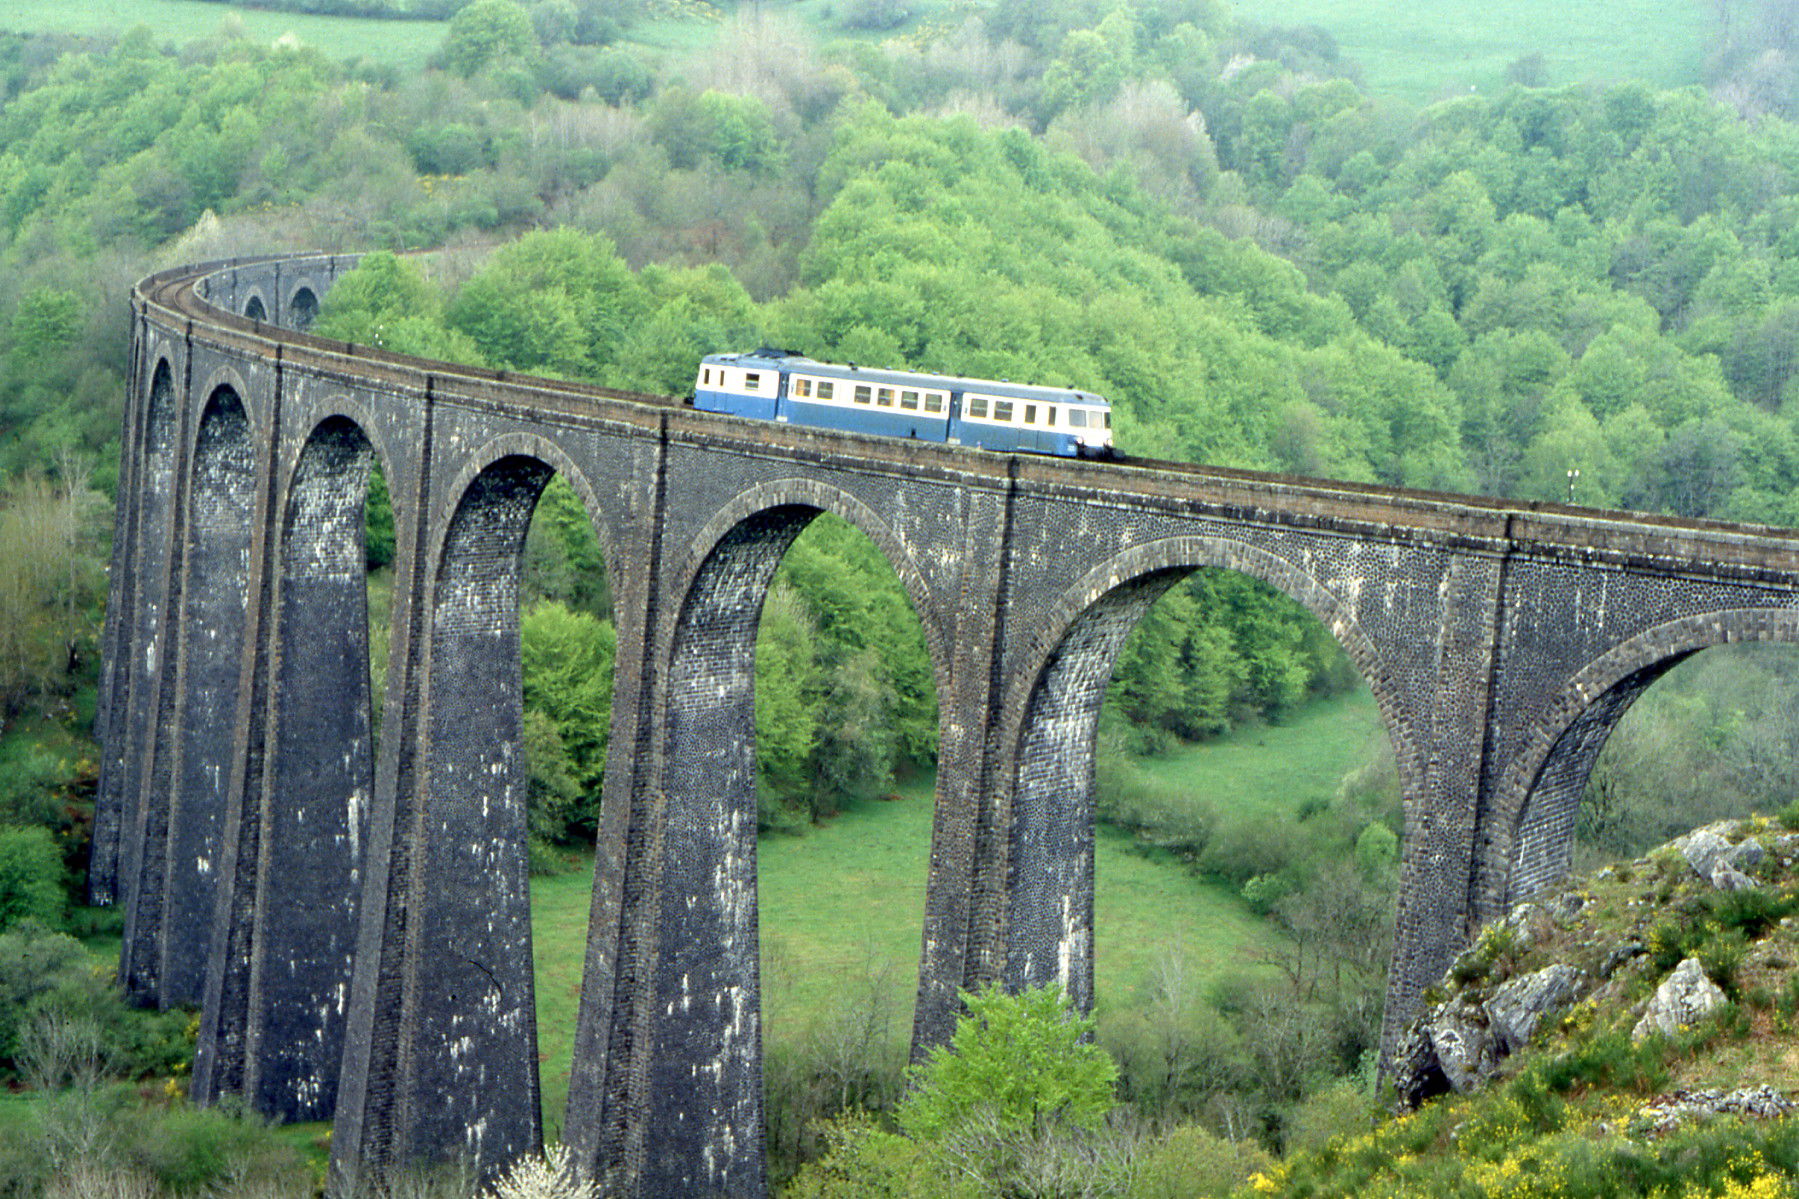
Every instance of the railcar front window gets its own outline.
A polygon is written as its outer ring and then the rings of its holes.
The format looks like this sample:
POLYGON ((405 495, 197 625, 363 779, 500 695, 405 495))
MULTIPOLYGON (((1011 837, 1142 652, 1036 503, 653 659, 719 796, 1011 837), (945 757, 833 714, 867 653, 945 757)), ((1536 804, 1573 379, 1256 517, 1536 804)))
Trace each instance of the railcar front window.
POLYGON ((1071 408, 1068 413, 1067 424, 1073 428, 1084 428, 1087 424, 1087 413, 1083 409, 1071 408))

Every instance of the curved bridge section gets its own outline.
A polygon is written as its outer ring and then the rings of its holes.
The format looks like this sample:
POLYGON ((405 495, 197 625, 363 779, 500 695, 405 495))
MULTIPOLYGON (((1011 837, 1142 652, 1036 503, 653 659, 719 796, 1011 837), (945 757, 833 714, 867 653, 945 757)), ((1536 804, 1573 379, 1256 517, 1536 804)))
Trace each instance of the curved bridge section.
POLYGON ((524 531, 546 481, 560 473, 582 498, 605 552, 619 627, 612 730, 566 1136, 582 1169, 620 1195, 762 1194, 752 660, 762 600, 778 558, 810 519, 830 511, 861 527, 890 559, 923 623, 940 697, 940 764, 915 1018, 915 1049, 946 1039, 960 987, 1059 981, 1082 1003, 1092 996, 1093 725, 1122 640, 1157 596, 1194 569, 1219 565, 1264 579, 1320 616, 1370 683, 1396 750, 1407 819, 1387 1041, 1479 921, 1566 872, 1575 805, 1594 757, 1620 712, 1668 665, 1704 646, 1740 639, 1799 640, 1799 538, 1780 532, 1160 464, 1090 464, 875 439, 692 412, 677 401, 409 359, 304 333, 347 258, 311 257, 213 263, 150 277, 133 294, 133 345, 99 724, 105 746, 92 875, 95 899, 125 906, 122 976, 141 1003, 202 1005, 195 1097, 236 1094, 275 1119, 334 1119, 333 1174, 343 1188, 414 1161, 463 1155, 488 1172, 541 1143, 525 843, 517 596, 524 531), (362 562, 362 503, 376 462, 390 490, 398 540, 385 694, 372 705, 362 562))

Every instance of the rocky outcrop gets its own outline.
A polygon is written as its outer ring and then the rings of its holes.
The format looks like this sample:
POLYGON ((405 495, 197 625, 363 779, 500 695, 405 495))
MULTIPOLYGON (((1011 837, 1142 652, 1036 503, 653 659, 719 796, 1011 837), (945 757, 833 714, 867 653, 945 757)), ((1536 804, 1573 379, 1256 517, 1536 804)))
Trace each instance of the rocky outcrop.
POLYGON ((1431 1096, 1453 1090, 1462 1094, 1478 1088, 1495 1075, 1502 1059, 1528 1042, 1546 1016, 1565 1009, 1580 993, 1587 980, 1584 972, 1561 963, 1506 982, 1482 1003, 1459 997, 1438 1005, 1414 1027, 1395 1064, 1395 1082, 1401 1096, 1413 1106, 1431 1096))
POLYGON ((1764 1085, 1728 1091, 1704 1089, 1694 1091, 1678 1090, 1641 1109, 1636 1118, 1645 1125, 1643 1131, 1654 1134, 1666 1134, 1687 1121, 1725 1114, 1762 1118, 1789 1116, 1799 1110, 1799 1105, 1772 1087, 1764 1085))
POLYGON ((1688 958, 1681 961, 1657 989, 1643 1017, 1633 1030, 1632 1039, 1638 1041, 1653 1033, 1672 1034, 1695 1023, 1727 1002, 1724 992, 1712 981, 1697 958, 1688 958))
POLYGON ((1503 984, 1486 1003, 1485 1008, 1491 1031, 1502 1053, 1511 1053, 1524 1046, 1535 1032, 1544 1016, 1565 1009, 1583 990, 1587 977, 1581 970, 1559 963, 1503 984))
POLYGON ((1764 860, 1767 849, 1755 838, 1750 836, 1732 844, 1725 834, 1735 826, 1735 822, 1723 822, 1695 830, 1672 842, 1672 847, 1680 852, 1695 873, 1721 889, 1738 890, 1755 885, 1746 875, 1764 860))
MULTIPOLYGON (((1404 1035, 1389 1067, 1400 1098, 1411 1107, 1437 1094, 1474 1092, 1517 1068, 1511 1056, 1549 1043, 1547 1053, 1588 1036, 1628 1034, 1636 1041, 1703 1026, 1705 1036, 1738 1035, 1706 1024, 1728 1001, 1720 982, 1742 993, 1747 1025, 1754 1025, 1785 990, 1799 983, 1799 812, 1798 808, 1780 823, 1764 818, 1718 822, 1695 830, 1633 861, 1613 863, 1590 876, 1515 904, 1502 918, 1487 924, 1428 996, 1426 1010, 1404 1035), (1713 978, 1701 963, 1715 961, 1731 974, 1713 978)), ((1779 1103, 1782 1080, 1755 1077, 1756 1068, 1730 1085, 1770 1082, 1779 1103)), ((1715 1111, 1738 1112, 1739 1098, 1730 1093, 1715 1111)), ((1691 1074, 1679 1076, 1689 1086, 1700 1085, 1691 1074)))

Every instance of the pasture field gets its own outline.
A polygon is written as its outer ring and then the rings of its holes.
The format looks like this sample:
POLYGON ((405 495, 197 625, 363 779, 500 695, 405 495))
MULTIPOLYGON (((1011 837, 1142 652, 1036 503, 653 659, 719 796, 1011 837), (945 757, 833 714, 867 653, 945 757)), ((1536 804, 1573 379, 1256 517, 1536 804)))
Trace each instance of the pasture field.
POLYGON ((1364 686, 1348 694, 1305 706, 1280 725, 1244 725, 1215 740, 1181 747, 1167 754, 1129 760, 1115 770, 1119 783, 1158 809, 1175 809, 1188 800, 1197 800, 1222 816, 1252 815, 1295 816, 1307 803, 1331 803, 1344 776, 1362 766, 1387 737, 1371 693, 1364 686))
MULTIPOLYGON (((898 801, 868 801, 801 836, 765 836, 758 843, 763 962, 765 1043, 797 1042, 830 1008, 874 979, 893 995, 892 1034, 898 1044, 909 1040, 932 824, 929 779, 902 788, 898 801)), ((1197 879, 1171 858, 1145 856, 1121 833, 1102 828, 1097 847, 1096 988, 1101 1008, 1128 1005, 1165 953, 1178 949, 1198 965, 1200 975, 1234 969, 1277 935, 1228 888, 1197 879)), ((576 872, 532 880, 532 912, 546 1137, 559 1133, 565 1107, 592 876, 590 859, 576 872)))
POLYGON ((150 28, 158 42, 187 42, 216 36, 229 15, 236 14, 249 36, 266 44, 288 33, 333 58, 367 58, 409 69, 419 69, 442 43, 448 22, 383 20, 263 11, 194 0, 41 0, 7 0, 0 8, 0 29, 22 32, 64 33, 90 35, 123 32, 141 24, 150 28))
MULTIPOLYGON (((893 996, 892 1036, 903 1043, 910 1035, 930 842, 932 779, 924 776, 899 788, 897 800, 867 800, 800 836, 769 835, 758 840, 765 1041, 795 1043, 836 1004, 874 983, 893 996)), ((1279 935, 1226 886, 1197 878, 1169 854, 1145 854, 1126 833, 1102 827, 1096 848, 1096 990, 1101 1012, 1131 1007, 1161 959, 1171 951, 1185 955, 1200 981, 1242 969, 1279 935)), ((1141 785, 1199 797, 1220 809, 1229 804, 1291 814, 1311 796, 1331 800, 1343 775, 1361 765, 1381 723, 1371 696, 1366 690, 1309 706, 1284 725, 1243 728, 1220 740, 1133 764, 1141 785)), ((559 1132, 564 1111, 592 877, 590 859, 579 871, 531 881, 546 1136, 559 1132)))
POLYGON ((1288 0, 1274 9, 1236 4, 1239 16, 1264 24, 1320 26, 1332 34, 1345 57, 1360 63, 1368 90, 1420 104, 1473 91, 1490 93, 1505 87, 1506 66, 1525 55, 1542 54, 1548 84, 1635 79, 1661 88, 1698 84, 1706 48, 1715 28, 1713 6, 1693 0, 1589 0, 1577 4, 1558 0, 1430 0, 1399 6, 1384 0, 1288 0))

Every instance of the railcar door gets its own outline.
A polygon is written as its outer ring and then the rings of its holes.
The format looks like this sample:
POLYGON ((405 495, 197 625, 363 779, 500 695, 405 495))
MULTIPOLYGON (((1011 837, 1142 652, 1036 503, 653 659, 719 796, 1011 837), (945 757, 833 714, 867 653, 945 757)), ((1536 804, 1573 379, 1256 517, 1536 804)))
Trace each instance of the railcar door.
POLYGON ((774 401, 774 418, 777 422, 789 423, 792 416, 792 406, 789 391, 791 384, 791 372, 786 370, 777 371, 774 401))

